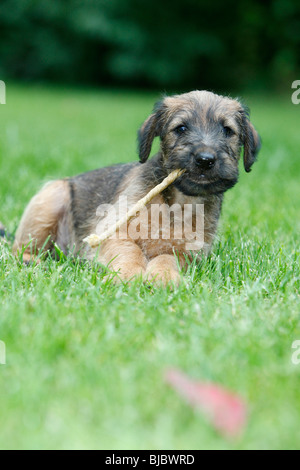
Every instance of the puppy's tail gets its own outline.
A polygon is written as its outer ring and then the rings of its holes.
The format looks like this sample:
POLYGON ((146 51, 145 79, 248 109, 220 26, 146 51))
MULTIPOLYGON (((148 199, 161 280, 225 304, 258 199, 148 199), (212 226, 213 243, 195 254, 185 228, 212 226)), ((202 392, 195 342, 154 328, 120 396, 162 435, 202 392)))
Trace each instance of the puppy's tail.
POLYGON ((11 236, 6 230, 3 224, 0 221, 0 238, 11 238, 11 236))
POLYGON ((4 237, 5 235, 5 230, 3 225, 0 221, 0 237, 4 237))

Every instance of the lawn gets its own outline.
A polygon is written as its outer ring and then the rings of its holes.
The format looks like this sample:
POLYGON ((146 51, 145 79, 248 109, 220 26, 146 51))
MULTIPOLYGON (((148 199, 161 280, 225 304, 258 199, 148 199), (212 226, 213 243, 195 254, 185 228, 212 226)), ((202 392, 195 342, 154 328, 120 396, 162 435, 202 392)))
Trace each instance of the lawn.
MULTIPOLYGON (((10 245, 0 244, 0 339, 6 344, 6 365, 0 365, 0 448, 39 449, 53 448, 60 449, 294 449, 300 447, 300 366, 292 363, 292 342, 300 340, 299 301, 300 159, 299 106, 292 105, 290 96, 266 96, 251 94, 244 97, 252 112, 252 118, 264 141, 259 160, 249 175, 241 171, 240 183, 226 195, 218 239, 211 256, 189 272, 181 286, 174 290, 158 288, 150 290, 140 283, 116 287, 104 280, 96 264, 88 265, 63 259, 25 268, 12 256, 10 245), (229 441, 215 432, 201 414, 191 409, 164 381, 165 371, 171 367, 178 368, 193 378, 217 383, 239 394, 249 405, 248 427, 239 439, 229 441)), ((7 84, 7 104, 0 107, 0 219, 13 234, 26 203, 46 180, 77 174, 102 166, 136 159, 136 130, 150 112, 158 94, 18 86, 7 84)))

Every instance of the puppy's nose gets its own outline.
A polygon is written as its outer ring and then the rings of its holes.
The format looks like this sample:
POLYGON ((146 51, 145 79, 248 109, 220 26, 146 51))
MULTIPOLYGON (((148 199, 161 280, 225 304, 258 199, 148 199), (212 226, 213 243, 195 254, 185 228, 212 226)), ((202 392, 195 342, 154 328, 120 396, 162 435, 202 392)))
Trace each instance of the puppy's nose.
POLYGON ((201 152, 195 156, 195 159, 196 165, 200 167, 201 169, 206 170, 210 169, 214 166, 216 159, 216 158, 213 154, 206 152, 201 152))

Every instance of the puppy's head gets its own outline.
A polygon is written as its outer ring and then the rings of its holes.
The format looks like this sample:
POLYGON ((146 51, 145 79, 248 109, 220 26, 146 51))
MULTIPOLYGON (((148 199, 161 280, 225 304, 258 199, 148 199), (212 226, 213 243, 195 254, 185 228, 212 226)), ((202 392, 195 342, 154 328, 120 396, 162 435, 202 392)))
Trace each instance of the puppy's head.
POLYGON ((238 179, 238 165, 242 148, 244 148, 244 168, 249 173, 260 148, 260 139, 258 134, 251 123, 247 112, 239 101, 224 97, 205 91, 195 91, 190 93, 165 98, 155 106, 153 113, 142 126, 138 134, 140 162, 144 163, 149 157, 154 138, 158 136, 161 140, 161 149, 165 168, 170 172, 175 169, 186 169, 184 175, 178 179, 175 184, 185 195, 196 196, 221 193, 234 186, 238 179))

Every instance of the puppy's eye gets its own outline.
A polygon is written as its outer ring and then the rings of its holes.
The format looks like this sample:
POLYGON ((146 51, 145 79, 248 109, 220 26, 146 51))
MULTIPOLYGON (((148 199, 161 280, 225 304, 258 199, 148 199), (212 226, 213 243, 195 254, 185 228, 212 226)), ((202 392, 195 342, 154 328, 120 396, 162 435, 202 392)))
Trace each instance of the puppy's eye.
POLYGON ((180 135, 184 134, 187 130, 187 127, 185 125, 181 125, 175 128, 175 132, 179 135, 180 135))
POLYGON ((231 128, 227 126, 223 126, 223 133, 224 133, 226 137, 230 137, 234 135, 234 132, 232 128, 231 130, 231 128))

